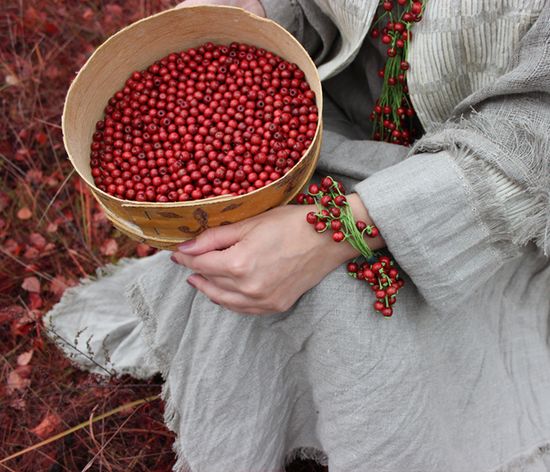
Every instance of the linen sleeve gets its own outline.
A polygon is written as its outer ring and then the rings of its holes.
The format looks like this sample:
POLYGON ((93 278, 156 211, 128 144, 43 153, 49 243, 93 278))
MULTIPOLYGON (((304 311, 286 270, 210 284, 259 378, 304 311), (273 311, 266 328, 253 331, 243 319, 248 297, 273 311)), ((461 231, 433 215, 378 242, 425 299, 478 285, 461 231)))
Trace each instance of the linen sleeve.
POLYGON ((385 238, 388 248, 428 302, 433 305, 448 308, 456 307, 493 276, 507 260, 520 256, 525 247, 540 253, 541 257, 548 256, 550 241, 550 165, 550 17, 547 6, 530 30, 521 41, 511 69, 491 85, 471 96, 458 106, 455 117, 419 140, 404 161, 381 171, 359 183, 355 188, 385 238))
POLYGON ((333 44, 337 37, 337 28, 333 23, 312 0, 260 0, 267 17, 277 22, 295 36, 301 43, 318 65, 328 56, 333 44))

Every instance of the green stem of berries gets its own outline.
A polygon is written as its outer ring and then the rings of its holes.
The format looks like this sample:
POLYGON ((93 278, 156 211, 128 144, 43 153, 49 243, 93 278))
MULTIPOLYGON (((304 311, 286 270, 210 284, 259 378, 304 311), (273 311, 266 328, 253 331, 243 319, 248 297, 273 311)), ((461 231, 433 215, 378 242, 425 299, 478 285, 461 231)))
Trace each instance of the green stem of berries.
POLYGON ((415 138, 416 131, 414 125, 416 114, 408 97, 407 72, 410 66, 406 59, 408 55, 409 43, 412 36, 411 28, 414 23, 421 20, 426 0, 387 0, 382 2, 382 12, 374 22, 370 33, 373 38, 379 38, 384 44, 388 46, 387 53, 388 58, 385 67, 379 71, 379 76, 384 79, 381 94, 371 114, 371 119, 374 123, 373 130, 373 139, 402 145, 409 146, 415 138), (379 27, 386 20, 385 26, 379 27))
POLYGON ((306 216, 306 220, 319 234, 329 230, 333 230, 332 237, 336 243, 347 241, 363 256, 347 264, 348 273, 351 277, 367 282, 375 294, 377 300, 373 307, 387 317, 392 316, 393 312, 392 306, 395 302, 397 293, 404 283, 395 266, 395 262, 386 255, 378 251, 373 251, 366 242, 365 237, 374 238, 379 235, 379 229, 374 225, 368 225, 363 221, 355 221, 351 208, 345 196, 345 190, 342 184, 329 177, 325 177, 320 185, 312 184, 308 187, 308 192, 299 194, 296 199, 298 204, 313 204, 317 205, 317 211, 311 211, 306 216))

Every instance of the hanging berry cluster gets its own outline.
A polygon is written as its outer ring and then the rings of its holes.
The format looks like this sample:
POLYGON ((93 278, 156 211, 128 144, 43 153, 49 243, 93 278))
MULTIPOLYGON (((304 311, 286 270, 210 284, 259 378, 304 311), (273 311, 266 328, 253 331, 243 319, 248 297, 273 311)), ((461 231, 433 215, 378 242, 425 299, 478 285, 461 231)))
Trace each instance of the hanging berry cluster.
POLYGON ((339 243, 345 241, 349 242, 364 258, 364 262, 356 261, 348 263, 347 268, 349 275, 359 280, 364 280, 374 292, 377 300, 374 304, 374 309, 389 318, 393 313, 392 305, 396 302, 397 291, 404 285, 404 280, 400 278, 394 262, 388 256, 378 252, 373 252, 365 241, 365 237, 374 238, 380 234, 377 227, 373 225, 368 225, 363 221, 355 221, 350 207, 345 196, 345 189, 341 183, 335 181, 330 177, 325 177, 320 185, 312 184, 308 187, 308 192, 299 194, 296 199, 298 204, 317 204, 317 211, 308 212, 305 219, 319 234, 332 229, 332 239, 339 243))
POLYGON ((119 198, 138 201, 167 202, 194 200, 221 195, 242 195, 267 185, 283 176, 298 162, 311 143, 317 129, 318 115, 314 94, 299 67, 268 51, 244 44, 232 43, 228 46, 207 43, 199 47, 168 55, 144 70, 134 72, 121 89, 109 100, 103 119, 97 123, 91 146, 91 172, 96 185, 102 190, 119 198))
POLYGON ((414 141, 419 131, 416 127, 416 115, 408 96, 407 75, 410 66, 407 60, 409 44, 412 36, 411 27, 422 18, 425 0, 387 0, 381 2, 382 6, 370 32, 372 38, 379 39, 387 48, 387 60, 384 68, 378 71, 379 76, 384 79, 381 94, 371 114, 371 119, 374 123, 373 130, 373 139, 408 146, 414 141))

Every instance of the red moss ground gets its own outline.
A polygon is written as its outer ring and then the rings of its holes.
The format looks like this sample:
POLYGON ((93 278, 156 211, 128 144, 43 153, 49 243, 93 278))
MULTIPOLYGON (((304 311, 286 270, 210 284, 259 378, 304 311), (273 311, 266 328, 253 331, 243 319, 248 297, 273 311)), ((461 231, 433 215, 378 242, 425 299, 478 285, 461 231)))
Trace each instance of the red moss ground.
MULTIPOLYGON (((127 471, 168 472, 175 461, 171 448, 173 436, 162 423, 162 402, 156 399, 113 411, 122 406, 157 395, 160 390, 160 378, 143 383, 130 378, 106 381, 75 369, 44 336, 41 318, 60 298, 64 290, 102 265, 126 256, 144 257, 155 252, 152 248, 131 241, 112 228, 85 186, 81 185, 66 157, 59 124, 65 93, 75 74, 96 46, 123 26, 177 3, 167 0, 84 1, 38 0, 3 0, 0 15, 0 470, 23 472, 127 471), (84 422, 88 424, 42 447, 35 447, 42 441, 50 440, 84 422), (23 455, 9 460, 4 459, 22 450, 23 455)), ((289 467, 294 472, 319 471, 312 463, 302 462, 289 467)))

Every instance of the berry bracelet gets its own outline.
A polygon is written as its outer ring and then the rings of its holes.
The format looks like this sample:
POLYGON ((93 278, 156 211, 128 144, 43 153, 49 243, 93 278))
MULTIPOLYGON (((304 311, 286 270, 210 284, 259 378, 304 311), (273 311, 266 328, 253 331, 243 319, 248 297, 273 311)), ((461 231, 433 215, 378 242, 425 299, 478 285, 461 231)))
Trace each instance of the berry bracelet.
POLYGON ((316 204, 318 210, 307 213, 306 220, 319 234, 328 230, 333 230, 332 238, 336 243, 347 241, 360 253, 364 261, 359 258, 347 264, 347 270, 349 275, 354 278, 365 281, 375 293, 376 301, 373 308, 387 318, 393 315, 392 305, 396 302, 397 291, 404 285, 404 280, 400 277, 394 261, 384 254, 378 251, 373 251, 366 242, 365 237, 374 238, 379 235, 379 229, 374 225, 368 225, 363 221, 355 221, 351 208, 344 194, 345 192, 343 185, 330 177, 325 177, 322 181, 320 186, 316 184, 310 184, 307 193, 301 193, 296 197, 297 204, 316 204))

